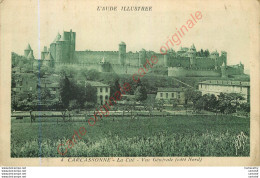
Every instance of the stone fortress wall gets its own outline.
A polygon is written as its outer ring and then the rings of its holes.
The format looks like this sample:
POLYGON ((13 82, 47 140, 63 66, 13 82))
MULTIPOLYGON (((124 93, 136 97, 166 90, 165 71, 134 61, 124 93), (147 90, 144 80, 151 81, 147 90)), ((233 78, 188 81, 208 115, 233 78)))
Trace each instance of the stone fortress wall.
POLYGON ((221 77, 221 71, 217 70, 215 70, 211 69, 213 70, 208 69, 210 70, 193 69, 189 69, 189 70, 179 67, 169 67, 168 70, 168 76, 183 77, 202 77, 206 76, 211 77, 221 77))
MULTIPOLYGON (((168 70, 168 76, 218 76, 239 75, 243 74, 244 66, 241 64, 233 66, 227 66, 227 53, 223 50, 220 55, 217 51, 209 53, 208 56, 199 56, 194 44, 189 48, 181 48, 176 52, 171 49, 164 55, 151 51, 147 51, 143 49, 138 52, 126 52, 126 44, 122 41, 118 47, 118 51, 92 51, 88 50, 84 51, 76 51, 76 33, 71 30, 68 32, 64 31, 62 35, 58 34, 52 43, 51 43, 49 48, 45 47, 41 54, 41 59, 44 64, 51 66, 76 64, 86 66, 87 69, 94 69, 103 72, 114 72, 120 74, 132 74, 137 72, 139 68, 143 66, 146 62, 146 59, 150 59, 154 54, 158 59, 157 65, 162 67, 162 70, 168 70)), ((25 57, 30 56, 32 58, 33 51, 30 47, 27 47, 24 53, 25 57)))

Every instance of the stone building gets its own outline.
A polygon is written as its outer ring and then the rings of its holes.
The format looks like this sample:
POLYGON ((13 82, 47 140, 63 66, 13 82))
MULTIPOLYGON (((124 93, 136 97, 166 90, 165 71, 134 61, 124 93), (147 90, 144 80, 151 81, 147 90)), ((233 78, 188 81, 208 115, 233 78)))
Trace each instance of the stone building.
MULTIPOLYGON (((148 51, 144 49, 135 52, 129 51, 127 53, 127 45, 123 42, 119 43, 117 51, 93 51, 89 50, 81 51, 76 51, 76 32, 71 31, 64 31, 60 35, 59 32, 48 48, 46 45, 41 53, 41 62, 48 66, 53 67, 56 65, 79 65, 84 66, 89 69, 95 69, 101 72, 112 72, 120 74, 132 74, 146 63, 146 59, 150 59, 154 55, 158 58, 158 62, 156 66, 165 71, 168 71, 168 76, 184 77, 195 76, 201 77, 202 76, 226 77, 229 75, 240 75, 244 74, 244 68, 242 64, 234 66, 227 66, 227 52, 223 51, 221 53, 214 51, 210 53, 208 50, 197 51, 194 43, 190 48, 182 47, 176 52, 172 49, 168 49, 167 54, 163 54, 152 51, 148 51), (204 52, 207 51, 207 54, 204 52)), ((24 56, 27 58, 34 59, 33 52, 29 44, 24 51, 24 56)))
MULTIPOLYGON (((43 77, 39 79, 39 78, 34 75, 36 74, 30 73, 21 73, 19 78, 17 77, 14 82, 15 82, 15 86, 12 87, 13 91, 15 91, 20 92, 18 91, 25 92, 37 92, 38 90, 38 88, 47 88, 51 90, 49 91, 57 91, 59 86, 58 82, 59 78, 60 77, 54 74, 52 75, 47 74, 43 77)), ((57 93, 55 92, 51 92, 51 94, 57 93)))
POLYGON ((174 100, 175 100, 180 104, 185 104, 185 101, 184 88, 158 88, 156 98, 156 100, 164 100, 165 102, 169 102, 169 103, 174 100))
POLYGON ((242 95, 245 99, 245 101, 249 102, 250 100, 250 82, 235 81, 225 80, 208 80, 199 83, 199 91, 203 92, 202 93, 202 95, 207 94, 213 94, 216 96, 217 96, 221 93, 237 93, 242 95))
POLYGON ((101 105, 105 104, 105 101, 108 101, 110 96, 110 86, 106 84, 100 82, 92 81, 87 81, 84 83, 88 84, 92 85, 91 86, 96 88, 97 94, 97 103, 101 105))

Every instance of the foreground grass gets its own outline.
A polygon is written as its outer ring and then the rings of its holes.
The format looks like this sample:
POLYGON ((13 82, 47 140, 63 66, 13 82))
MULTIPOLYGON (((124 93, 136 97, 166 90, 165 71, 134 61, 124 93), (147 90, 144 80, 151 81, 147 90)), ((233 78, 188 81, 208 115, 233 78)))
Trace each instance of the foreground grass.
POLYGON ((233 116, 205 116, 194 116, 190 117, 184 116, 175 116, 172 118, 140 118, 137 120, 132 120, 129 118, 116 118, 113 122, 113 118, 107 118, 97 123, 92 127, 88 127, 86 122, 57 123, 51 122, 35 123, 31 124, 25 121, 22 122, 14 120, 12 121, 11 140, 11 157, 60 157, 57 151, 57 146, 61 143, 65 143, 73 135, 73 131, 78 129, 82 126, 87 127, 87 134, 67 152, 65 156, 73 156, 77 157, 84 156, 249 156, 250 147, 249 138, 249 119, 235 117, 233 116), (236 136, 243 134, 243 140, 236 136))

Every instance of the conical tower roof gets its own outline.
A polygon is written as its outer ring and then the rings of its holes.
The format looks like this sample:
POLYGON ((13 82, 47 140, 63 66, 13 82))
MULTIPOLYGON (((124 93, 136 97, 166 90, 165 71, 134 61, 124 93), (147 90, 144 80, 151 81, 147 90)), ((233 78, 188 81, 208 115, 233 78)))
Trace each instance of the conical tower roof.
POLYGON ((29 59, 34 59, 33 53, 34 52, 30 51, 27 57, 29 59))
POLYGON ((56 43, 61 37, 62 36, 58 33, 56 37, 53 42, 54 43, 56 43))
POLYGON ((193 44, 192 44, 190 49, 194 51, 196 51, 195 45, 193 44))
POLYGON ((26 50, 32 50, 30 45, 29 43, 25 49, 26 50))
POLYGON ((121 41, 120 45, 126 45, 125 42, 121 41))
POLYGON ((50 53, 49 52, 45 58, 45 60, 52 60, 52 57, 50 53))
POLYGON ((64 37, 64 35, 62 35, 60 39, 57 41, 66 41, 64 37))

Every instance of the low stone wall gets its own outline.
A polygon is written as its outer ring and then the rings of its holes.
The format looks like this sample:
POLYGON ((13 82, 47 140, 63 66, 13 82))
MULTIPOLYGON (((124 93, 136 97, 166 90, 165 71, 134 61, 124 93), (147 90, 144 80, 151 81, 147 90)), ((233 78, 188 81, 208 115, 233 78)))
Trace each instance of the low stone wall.
POLYGON ((197 69, 199 70, 193 69, 186 69, 179 67, 169 67, 168 70, 168 76, 181 77, 206 77, 204 76, 213 77, 219 77, 221 76, 221 72, 218 70, 203 70, 197 69))

